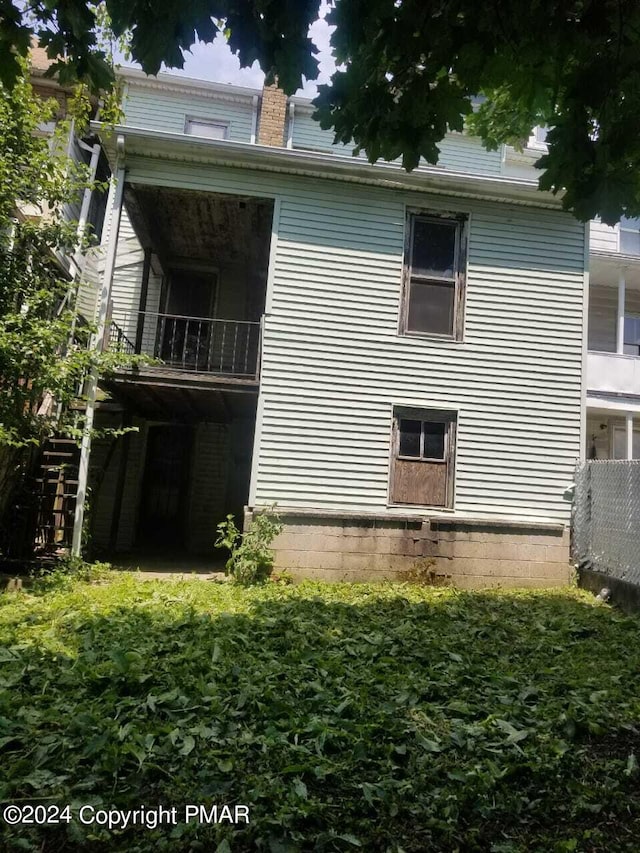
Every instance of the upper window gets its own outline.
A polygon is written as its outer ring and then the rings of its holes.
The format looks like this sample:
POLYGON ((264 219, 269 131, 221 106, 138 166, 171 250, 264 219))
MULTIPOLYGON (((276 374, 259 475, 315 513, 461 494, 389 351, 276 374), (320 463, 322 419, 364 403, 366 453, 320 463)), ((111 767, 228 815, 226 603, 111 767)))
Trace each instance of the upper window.
POLYGON ((462 314, 464 283, 463 219, 415 214, 410 214, 405 265, 403 301, 401 316, 401 334, 426 334, 458 339, 462 338, 462 314))
POLYGON ((191 135, 213 139, 226 139, 228 135, 228 123, 224 121, 193 118, 187 117, 185 124, 185 133, 191 135))
POLYGON ((444 507, 453 507, 453 481, 457 416, 455 412, 404 408, 395 410, 392 449, 392 462, 390 496, 392 503, 444 507))
POLYGON ((640 316, 626 315, 624 319, 624 340, 623 353, 640 357, 640 316))
POLYGON ((640 255, 640 220, 626 217, 621 217, 619 227, 619 252, 631 255, 640 255))

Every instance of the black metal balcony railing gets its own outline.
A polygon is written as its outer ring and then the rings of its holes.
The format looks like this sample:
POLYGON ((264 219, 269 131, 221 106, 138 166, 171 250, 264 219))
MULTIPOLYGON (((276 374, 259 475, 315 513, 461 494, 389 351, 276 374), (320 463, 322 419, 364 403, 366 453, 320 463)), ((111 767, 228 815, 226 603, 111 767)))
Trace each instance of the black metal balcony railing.
POLYGON ((112 320, 109 331, 109 348, 110 350, 127 354, 135 354, 135 347, 119 325, 112 320))
POLYGON ((115 322, 111 324, 110 345, 122 352, 147 352, 171 367, 183 370, 246 378, 257 378, 260 343, 260 323, 247 321, 201 318, 153 312, 140 312, 138 321, 139 327, 135 347, 115 322))

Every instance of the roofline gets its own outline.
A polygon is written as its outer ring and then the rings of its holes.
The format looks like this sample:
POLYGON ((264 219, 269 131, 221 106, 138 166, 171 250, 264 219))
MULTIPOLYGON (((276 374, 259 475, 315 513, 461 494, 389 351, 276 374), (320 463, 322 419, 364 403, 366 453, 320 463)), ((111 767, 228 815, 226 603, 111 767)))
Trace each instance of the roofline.
POLYGON ((189 89, 212 94, 223 94, 250 99, 262 92, 261 88, 252 88, 215 82, 162 72, 154 76, 148 75, 141 70, 133 67, 122 66, 117 69, 117 76, 123 78, 126 82, 150 88, 181 90, 189 89))
MULTIPOLYGON (((428 191, 436 193, 516 203, 555 209, 560 208, 560 197, 539 190, 535 181, 505 176, 489 176, 450 171, 434 166, 421 167, 413 172, 407 172, 398 164, 385 162, 372 164, 365 160, 333 153, 315 152, 224 140, 197 138, 178 133, 121 125, 110 129, 106 146, 108 154, 114 155, 116 140, 120 136, 126 141, 145 143, 140 155, 155 157, 165 155, 173 159, 179 153, 182 160, 206 161, 217 164, 337 179, 407 190, 428 191)), ((103 138, 105 128, 102 122, 91 122, 91 130, 103 138)))

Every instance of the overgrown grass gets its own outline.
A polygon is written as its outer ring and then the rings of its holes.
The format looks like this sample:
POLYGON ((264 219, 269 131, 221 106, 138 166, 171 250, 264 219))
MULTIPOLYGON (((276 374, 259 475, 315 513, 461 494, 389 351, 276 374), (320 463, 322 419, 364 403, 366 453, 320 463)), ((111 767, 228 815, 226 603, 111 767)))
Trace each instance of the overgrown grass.
POLYGON ((469 593, 395 585, 271 586, 250 590, 201 582, 142 581, 125 574, 93 585, 77 579, 44 591, 0 596, 0 800, 122 807, 238 802, 251 806, 250 826, 178 826, 115 832, 79 825, 5 830, 5 849, 150 851, 407 851, 637 851, 640 837, 640 794, 638 790, 640 623, 578 592, 469 593))

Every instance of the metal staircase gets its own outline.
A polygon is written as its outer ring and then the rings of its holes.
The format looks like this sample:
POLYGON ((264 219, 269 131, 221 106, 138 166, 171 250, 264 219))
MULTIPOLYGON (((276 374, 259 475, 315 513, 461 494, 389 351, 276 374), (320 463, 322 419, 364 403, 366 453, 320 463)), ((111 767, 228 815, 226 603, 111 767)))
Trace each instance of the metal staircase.
POLYGON ((71 546, 78 479, 79 448, 73 439, 54 437, 47 440, 43 447, 34 482, 35 514, 35 533, 34 540, 36 552, 53 553, 71 546))

